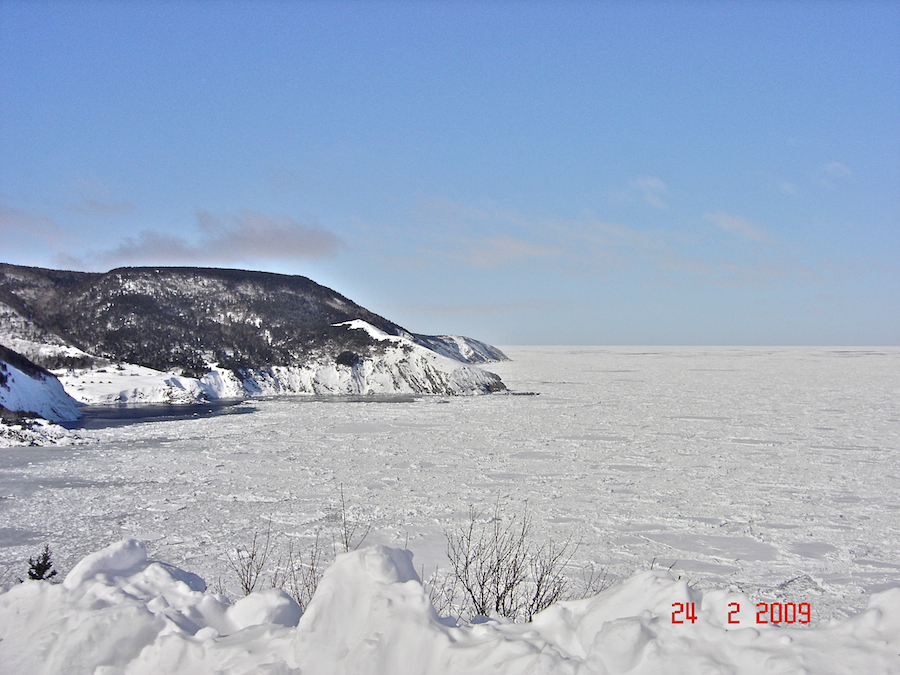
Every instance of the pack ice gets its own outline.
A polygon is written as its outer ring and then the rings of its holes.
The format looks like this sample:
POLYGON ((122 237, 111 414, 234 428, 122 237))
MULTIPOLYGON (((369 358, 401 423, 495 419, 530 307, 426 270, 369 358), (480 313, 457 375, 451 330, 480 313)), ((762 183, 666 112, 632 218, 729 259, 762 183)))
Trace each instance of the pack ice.
POLYGON ((521 674, 611 675, 616 674, 794 675, 885 674, 900 673, 900 587, 873 594, 865 612, 808 629, 767 625, 733 627, 726 622, 728 605, 737 602, 753 615, 746 597, 723 590, 697 591, 663 571, 644 571, 592 598, 553 605, 525 625, 492 620, 468 626, 437 615, 416 574, 410 551, 378 546, 340 555, 324 576, 304 614, 291 597, 276 588, 254 593, 233 603, 223 596, 209 593, 202 578, 162 562, 149 560, 142 542, 130 538, 81 559, 61 584, 30 580, 0 593, 0 670, 7 675, 232 674, 330 675, 521 674), (672 604, 692 602, 697 609, 695 622, 672 623, 672 604))

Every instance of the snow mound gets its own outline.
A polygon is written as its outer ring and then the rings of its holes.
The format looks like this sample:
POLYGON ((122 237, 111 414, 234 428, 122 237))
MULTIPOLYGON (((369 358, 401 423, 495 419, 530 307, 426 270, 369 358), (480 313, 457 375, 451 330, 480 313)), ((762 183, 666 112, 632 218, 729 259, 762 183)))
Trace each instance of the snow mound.
POLYGON ((232 604, 224 596, 207 593, 201 578, 167 564, 148 560, 143 543, 127 539, 88 556, 75 566, 61 585, 29 580, 0 594, 0 661, 6 674, 191 674, 297 673, 334 674, 557 674, 586 675, 707 673, 712 675, 880 673, 900 673, 900 587, 872 595, 866 612, 812 628, 749 624, 755 611, 743 596, 723 590, 696 591, 662 571, 643 572, 591 599, 557 604, 537 616, 531 624, 487 623, 460 626, 438 617, 416 575, 409 551, 376 546, 341 555, 326 573, 304 615, 294 601, 276 588, 254 593, 232 604), (696 621, 672 624, 673 603, 695 603, 696 621), (727 624, 728 610, 736 602, 746 609, 737 626, 727 624))
POLYGON ((0 346, 0 405, 8 410, 32 413, 53 422, 72 421, 81 417, 77 402, 69 395, 54 375, 40 368, 12 350, 0 346))

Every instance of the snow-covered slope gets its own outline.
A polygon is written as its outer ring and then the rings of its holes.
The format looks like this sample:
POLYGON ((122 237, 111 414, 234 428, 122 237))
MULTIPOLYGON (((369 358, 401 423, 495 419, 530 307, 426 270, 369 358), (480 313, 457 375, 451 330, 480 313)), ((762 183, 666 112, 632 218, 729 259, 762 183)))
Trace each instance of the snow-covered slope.
POLYGON ((469 337, 454 335, 431 336, 425 335, 414 335, 413 339, 419 344, 440 354, 459 361, 470 363, 480 363, 506 361, 510 360, 500 349, 469 337))
POLYGON ((59 336, 38 326, 28 316, 16 311, 8 303, 0 302, 0 343, 15 351, 35 363, 47 368, 57 368, 73 365, 86 365, 95 361, 92 356, 69 344, 59 336))
POLYGON ((134 404, 151 403, 186 404, 221 399, 243 398, 246 393, 241 381, 229 370, 215 368, 200 379, 188 377, 125 363, 118 363, 83 369, 69 369, 56 371, 56 375, 69 394, 83 404, 134 404))
POLYGON ((292 394, 348 395, 415 394, 465 395, 489 393, 505 389, 499 377, 474 366, 440 355, 408 338, 390 335, 361 319, 335 325, 346 331, 361 331, 379 343, 379 348, 360 354, 347 351, 335 358, 327 356, 311 359, 302 366, 273 366, 266 368, 249 368, 233 371, 216 367, 200 379, 181 376, 129 364, 79 370, 58 371, 59 378, 70 394, 83 403, 187 403, 227 398, 292 394))
POLYGON ((326 573, 305 613, 284 591, 268 588, 232 603, 224 596, 205 592, 206 583, 197 576, 161 562, 149 561, 141 541, 125 540, 85 557, 59 585, 31 580, 0 594, 0 665, 8 675, 112 675, 276 674, 355 675, 518 675, 676 675, 692 673, 754 675, 763 673, 833 675, 849 673, 894 674, 900 671, 900 587, 872 595, 866 612, 809 629, 799 624, 756 624, 756 608, 743 594, 720 590, 698 591, 661 570, 640 573, 591 599, 555 604, 526 625, 493 621, 463 626, 438 616, 416 574, 410 551, 376 546, 341 555, 326 573), (691 609, 679 613, 682 623, 672 622, 677 604, 691 609))
POLYGON ((0 406, 8 410, 35 414, 45 419, 55 422, 76 420, 81 417, 77 402, 68 395, 61 384, 54 375, 37 366, 12 350, 0 345, 0 406))

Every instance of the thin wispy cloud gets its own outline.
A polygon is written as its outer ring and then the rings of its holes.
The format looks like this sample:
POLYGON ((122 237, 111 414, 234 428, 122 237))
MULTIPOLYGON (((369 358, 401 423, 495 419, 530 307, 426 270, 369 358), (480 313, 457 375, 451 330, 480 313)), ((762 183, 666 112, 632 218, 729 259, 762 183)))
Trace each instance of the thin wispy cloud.
POLYGON ((249 211, 234 215, 215 215, 206 211, 199 211, 196 216, 197 234, 195 240, 147 228, 134 237, 127 238, 114 248, 99 253, 95 258, 107 265, 140 264, 228 264, 253 260, 287 260, 327 258, 335 255, 344 245, 339 237, 318 226, 301 223, 286 215, 275 216, 249 211))
POLYGON ((66 237, 65 233, 53 219, 43 215, 23 210, 0 205, 0 232, 10 234, 17 233, 55 243, 66 237))
POLYGON ((653 176, 646 176, 634 180, 629 183, 629 187, 645 202, 658 209, 667 209, 668 205, 664 202, 662 197, 669 191, 664 182, 658 178, 653 176))
POLYGON ((819 181, 829 189, 833 189, 838 182, 843 179, 851 176, 853 173, 848 167, 841 163, 836 161, 831 161, 824 165, 821 170, 824 175, 819 181))
POLYGON ((516 211, 490 203, 474 207, 458 204, 449 200, 434 198, 420 201, 412 215, 424 227, 410 234, 417 237, 424 233, 432 241, 419 248, 423 254, 435 259, 443 258, 481 268, 490 269, 525 262, 535 265, 535 269, 551 269, 571 274, 594 273, 601 267, 622 266, 624 260, 661 247, 661 241, 655 233, 641 232, 623 225, 605 222, 589 216, 578 220, 546 219, 529 219, 516 211))
POLYGON ((114 190, 95 175, 79 176, 71 180, 70 187, 74 200, 67 207, 70 212, 91 216, 102 217, 120 215, 134 211, 135 207, 131 201, 124 199, 118 199, 113 196, 114 190))
POLYGON ((507 235, 503 235, 471 242, 466 256, 468 262, 478 267, 487 269, 533 258, 549 258, 561 255, 563 251, 556 247, 534 243, 507 235))
POLYGON ((108 201, 91 198, 86 198, 78 202, 69 206, 69 210, 76 213, 93 216, 109 216, 126 214, 135 210, 134 204, 127 200, 115 201, 108 201))
POLYGON ((787 280, 791 280, 805 284, 820 284, 822 279, 809 267, 801 264, 779 263, 767 261, 748 264, 721 263, 722 273, 715 279, 715 283, 720 286, 730 288, 765 288, 787 280))
POLYGON ((784 181, 779 184, 779 191, 783 194, 793 196, 798 194, 798 189, 792 182, 784 181))
POLYGON ((203 244, 219 255, 283 259, 324 258, 334 256, 344 244, 340 238, 316 224, 301 223, 286 215, 272 216, 252 211, 245 211, 236 216, 216 216, 204 210, 197 213, 198 224, 204 239, 203 244))
POLYGON ((404 306, 402 309, 419 313, 446 316, 489 314, 507 314, 521 312, 538 312, 562 306, 561 302, 539 300, 528 302, 517 302, 482 304, 454 305, 450 306, 436 305, 422 305, 404 306))
POLYGON ((771 236, 765 231, 750 221, 741 216, 727 213, 723 211, 719 211, 714 213, 705 213, 705 219, 720 229, 724 231, 737 234, 754 241, 761 242, 770 240, 771 236))
POLYGON ((505 209, 492 202, 485 202, 477 206, 464 205, 441 197, 432 197, 418 200, 412 208, 411 215, 417 222, 428 226, 436 231, 452 235, 470 233, 509 227, 529 229, 529 222, 512 209, 505 209))
POLYGON ((518 212, 489 203, 473 207, 438 198, 420 201, 413 214, 415 225, 385 238, 377 227, 366 228, 371 253, 416 274, 445 270, 457 273, 466 268, 501 272, 511 268, 526 272, 533 278, 557 276, 609 279, 620 273, 646 284, 671 287, 697 283, 731 287, 767 288, 780 283, 809 282, 816 276, 808 269, 804 270, 774 235, 745 217, 723 211, 705 213, 705 220, 723 233, 727 233, 735 245, 711 251, 707 232, 658 228, 649 229, 606 221, 587 212, 579 218, 531 218, 518 212), (416 256, 399 256, 394 249, 397 236, 404 236, 416 249, 416 256))
POLYGON ((829 175, 836 178, 840 177, 844 177, 852 175, 852 171, 847 167, 839 162, 835 161, 831 161, 824 166, 825 172, 829 175))

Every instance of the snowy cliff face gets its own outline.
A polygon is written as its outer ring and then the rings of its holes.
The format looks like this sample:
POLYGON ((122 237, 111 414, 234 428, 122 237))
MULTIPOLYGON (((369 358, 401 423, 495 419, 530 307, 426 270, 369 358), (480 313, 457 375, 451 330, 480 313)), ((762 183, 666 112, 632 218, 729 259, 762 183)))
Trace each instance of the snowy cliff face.
POLYGON ((310 359, 301 365, 238 369, 234 371, 215 366, 201 378, 186 377, 127 364, 82 370, 61 371, 59 376, 68 391, 82 403, 188 403, 221 399, 293 394, 331 395, 335 396, 401 394, 475 395, 502 391, 506 389, 498 376, 471 365, 443 356, 418 344, 409 338, 389 335, 364 321, 355 320, 334 326, 335 334, 346 332, 352 335, 345 343, 357 345, 357 351, 346 350, 335 356, 324 353, 310 359))
POLYGON ((427 349, 408 338, 390 335, 360 319, 336 325, 348 331, 361 331, 377 343, 377 347, 360 354, 349 351, 342 352, 336 360, 314 361, 302 367, 275 367, 264 370, 247 369, 239 372, 245 389, 252 394, 303 393, 335 395, 412 394, 469 395, 503 391, 505 387, 498 376, 427 349))
POLYGON ((17 353, 0 345, 0 406, 11 411, 32 413, 52 422, 72 421, 81 418, 77 402, 65 392, 64 388, 54 375, 40 368, 17 353))

